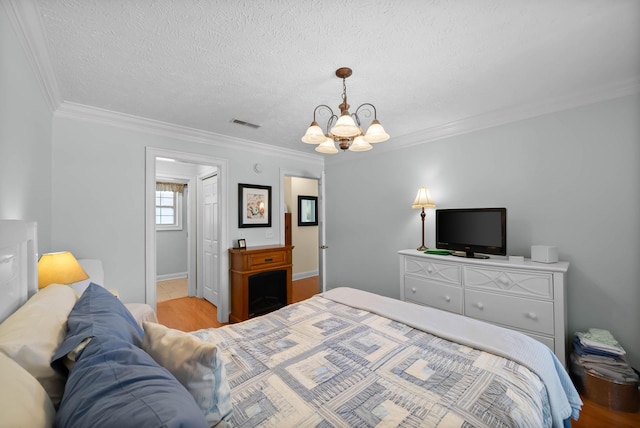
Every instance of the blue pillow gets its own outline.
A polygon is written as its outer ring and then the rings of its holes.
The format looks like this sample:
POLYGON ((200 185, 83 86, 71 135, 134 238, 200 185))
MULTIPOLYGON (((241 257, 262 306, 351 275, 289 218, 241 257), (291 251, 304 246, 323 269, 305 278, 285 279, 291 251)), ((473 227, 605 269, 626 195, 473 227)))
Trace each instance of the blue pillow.
POLYGON ((66 355, 73 350, 85 339, 91 337, 110 336, 139 347, 142 345, 143 331, 131 313, 117 297, 101 286, 91 283, 76 303, 68 316, 68 331, 64 342, 60 345, 52 358, 51 366, 60 373, 67 374, 67 369, 63 360, 66 355))
POLYGON ((95 336, 86 346, 71 369, 65 388, 65 392, 56 416, 56 427, 116 427, 121 428, 170 427, 208 427, 207 423, 201 410, 191 395, 167 370, 160 366, 143 350, 128 342, 112 336, 95 336))

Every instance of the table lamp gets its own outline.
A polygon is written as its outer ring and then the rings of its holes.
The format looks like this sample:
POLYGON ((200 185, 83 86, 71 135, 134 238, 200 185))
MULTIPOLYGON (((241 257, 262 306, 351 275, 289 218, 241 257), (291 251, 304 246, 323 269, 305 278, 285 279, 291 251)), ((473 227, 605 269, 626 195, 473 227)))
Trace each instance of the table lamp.
POLYGON ((49 285, 55 283, 67 285, 76 282, 88 279, 89 275, 87 274, 71 252, 66 251, 64 252, 48 253, 42 255, 38 263, 38 284, 39 290, 49 285))
POLYGON ((421 246, 416 249, 419 251, 424 251, 428 249, 424 243, 424 232, 425 212, 424 208, 435 208, 436 206, 431 198, 428 187, 420 187, 418 191, 417 195, 412 205, 412 208, 421 208, 421 215, 420 213, 422 224, 422 242, 421 246))

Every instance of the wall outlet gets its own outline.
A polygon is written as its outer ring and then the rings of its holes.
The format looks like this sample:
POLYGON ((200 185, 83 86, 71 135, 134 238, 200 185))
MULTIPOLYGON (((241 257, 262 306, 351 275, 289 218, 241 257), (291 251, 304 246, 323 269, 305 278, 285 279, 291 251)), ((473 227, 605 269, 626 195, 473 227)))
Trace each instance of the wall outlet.
POLYGON ((269 229, 267 229, 266 232, 266 238, 272 238, 274 237, 273 230, 269 229))

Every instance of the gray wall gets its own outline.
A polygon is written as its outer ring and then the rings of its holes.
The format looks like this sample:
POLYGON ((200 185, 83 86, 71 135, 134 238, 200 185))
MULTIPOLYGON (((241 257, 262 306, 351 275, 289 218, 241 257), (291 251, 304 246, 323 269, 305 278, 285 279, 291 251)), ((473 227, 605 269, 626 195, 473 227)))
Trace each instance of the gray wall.
POLYGON ((52 172, 51 151, 51 133, 52 113, 40 89, 40 83, 33 71, 20 43, 5 12, 5 8, 0 6, 0 219, 23 219, 38 222, 38 244, 40 253, 52 251, 51 244, 51 176, 52 172))
POLYGON ((53 228, 53 244, 60 248, 76 247, 79 254, 88 254, 103 261, 106 282, 109 287, 118 288, 124 302, 145 301, 145 147, 151 147, 204 155, 228 160, 228 184, 229 206, 222 208, 227 210, 229 222, 229 243, 222 243, 223 248, 231 247, 242 231, 249 246, 279 244, 281 216, 284 210, 279 206, 280 182, 280 168, 308 171, 308 175, 319 175, 322 168, 322 157, 293 157, 269 148, 262 150, 256 146, 252 152, 242 148, 242 144, 228 144, 224 141, 207 140, 203 138, 188 138, 167 132, 146 132, 143 126, 114 126, 109 122, 99 120, 80 120, 56 113, 53 125, 53 228), (266 228, 239 229, 237 218, 237 183, 246 183, 272 186, 273 208, 272 228, 273 238, 266 238, 266 228), (252 166, 259 161, 263 165, 262 173, 256 173, 252 166))
MULTIPOLYGON (((609 329, 627 350, 635 367, 640 367, 640 228, 640 96, 635 95, 385 153, 370 151, 366 157, 350 156, 349 162, 327 163, 327 287, 350 286, 399 298, 397 249, 418 247, 420 243, 420 212, 410 208, 419 186, 428 186, 438 208, 505 206, 508 212, 508 253, 529 256, 531 244, 557 245, 561 259, 571 262, 568 277, 568 314, 570 331, 581 331, 593 327, 609 329)), ((426 245, 434 247, 434 210, 426 210, 426 245)))

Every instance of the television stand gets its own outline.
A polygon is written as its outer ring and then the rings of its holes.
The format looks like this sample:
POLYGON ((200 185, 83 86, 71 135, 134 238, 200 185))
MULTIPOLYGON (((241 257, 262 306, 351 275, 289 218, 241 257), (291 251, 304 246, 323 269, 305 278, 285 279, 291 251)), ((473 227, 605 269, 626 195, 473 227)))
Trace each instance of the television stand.
POLYGON ((450 254, 457 257, 471 258, 480 259, 487 259, 491 258, 487 255, 479 254, 473 253, 475 252, 454 251, 454 252, 450 254))

